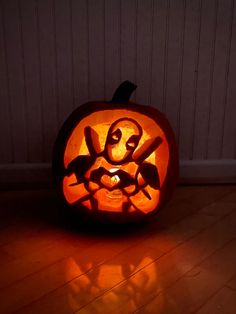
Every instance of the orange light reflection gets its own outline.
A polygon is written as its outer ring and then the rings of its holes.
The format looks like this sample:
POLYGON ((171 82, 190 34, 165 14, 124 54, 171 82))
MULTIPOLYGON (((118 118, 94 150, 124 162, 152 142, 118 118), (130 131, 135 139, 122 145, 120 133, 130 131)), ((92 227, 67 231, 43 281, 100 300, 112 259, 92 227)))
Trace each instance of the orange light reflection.
MULTIPOLYGON (((113 255, 116 257, 109 256, 103 257, 107 260, 99 265, 91 259, 86 260, 86 256, 68 258, 66 266, 66 281, 69 282, 68 287, 68 300, 70 309, 74 312, 85 306, 81 313, 110 313, 124 307, 126 310, 133 311, 140 307, 144 299, 161 290, 161 284, 160 277, 158 273, 157 261, 161 254, 158 248, 153 248, 150 239, 139 246, 131 247, 131 250, 125 250, 123 254, 113 255)), ((168 247, 174 245, 170 239, 162 241, 168 247)), ((116 251, 116 244, 122 245, 115 242, 112 251, 116 251)), ((99 259, 103 260, 102 251, 99 259)))

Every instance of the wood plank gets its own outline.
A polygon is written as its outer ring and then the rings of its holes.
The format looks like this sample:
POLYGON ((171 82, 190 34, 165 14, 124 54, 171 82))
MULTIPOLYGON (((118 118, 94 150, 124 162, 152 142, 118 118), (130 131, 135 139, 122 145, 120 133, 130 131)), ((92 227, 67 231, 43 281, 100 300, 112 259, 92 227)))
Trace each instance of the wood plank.
POLYGON ((105 26, 104 27, 105 45, 104 49, 105 49, 104 53, 105 71, 105 99, 110 100, 112 97, 115 90, 121 82, 121 66, 120 62, 121 58, 121 2, 114 0, 106 0, 104 3, 105 6, 104 11, 105 26))
POLYGON ((105 96, 105 46, 104 29, 105 25, 104 16, 104 0, 88 0, 88 14, 89 18, 88 22, 89 34, 88 32, 89 40, 89 100, 104 100, 105 96))
POLYGON ((173 198, 165 208, 166 209, 159 212, 158 221, 164 226, 169 226, 179 221, 188 216, 196 213, 203 208, 217 201, 224 200, 231 195, 235 195, 230 193, 227 187, 225 189, 213 187, 204 187, 198 186, 198 193, 195 193, 190 197, 182 201, 177 202, 173 198), (176 210, 176 206, 178 206, 178 210, 176 210))
POLYGON ((72 34, 72 64, 74 87, 74 106, 76 107, 88 101, 89 97, 88 93, 89 91, 89 42, 88 7, 88 1, 86 0, 79 1, 75 0, 72 0, 71 5, 71 14, 72 22, 71 20, 72 34))
POLYGON ((62 0, 58 1, 55 1, 55 28, 56 64, 56 71, 58 86, 58 109, 59 127, 63 124, 65 120, 72 111, 74 98, 73 91, 73 80, 72 73, 73 75, 72 66, 72 48, 71 17, 71 9, 70 2, 66 0, 62 0))
POLYGON ((176 1, 170 0, 170 7, 168 33, 168 43, 166 71, 165 83, 166 85, 163 110, 167 117, 174 131, 178 140, 178 113, 180 105, 180 89, 182 82, 182 67, 183 39, 185 23, 185 1, 176 1))
POLYGON ((229 52, 229 62, 228 83, 226 87, 227 88, 226 93, 225 105, 224 122, 224 130, 222 138, 222 142, 221 155, 224 158, 231 158, 231 159, 236 157, 236 138, 235 123, 236 109, 235 102, 236 92, 235 87, 236 59, 235 57, 236 53, 236 6, 234 0, 234 7, 232 11, 233 17, 231 33, 231 40, 229 52))
POLYGON ((37 31, 38 33, 37 24, 36 3, 32 1, 33 2, 20 1, 20 13, 22 28, 22 39, 24 58, 25 80, 27 112, 28 137, 29 153, 29 162, 43 162, 42 141, 43 137, 42 130, 42 105, 41 100, 40 77, 40 69, 38 40, 37 31))
POLYGON ((0 53, 0 97, 1 103, 0 126, 0 139, 1 147, 5 149, 0 149, 0 163, 12 162, 13 158, 13 140, 11 130, 12 126, 11 113, 9 87, 9 78, 7 62, 6 45, 6 39, 5 28, 3 6, 1 2, 0 9, 0 48, 1 46, 0 53))
POLYGON ((184 40, 183 55, 183 67, 181 93, 181 99, 179 116, 180 120, 179 123, 179 149, 180 159, 187 160, 191 158, 192 147, 193 143, 193 127, 194 117, 195 95, 196 91, 197 69, 199 53, 199 44, 201 25, 201 1, 192 0, 186 2, 186 11, 184 40))
POLYGON ((76 280, 84 274, 92 274, 94 268, 110 259, 117 254, 116 250, 116 246, 108 245, 104 243, 93 245, 93 247, 84 249, 78 249, 72 253, 71 257, 66 258, 47 268, 36 273, 32 276, 26 278, 0 291, 1 299, 5 300, 1 305, 1 309, 4 311, 14 311, 25 305, 34 301, 48 293, 52 292, 60 286, 63 287, 66 282, 70 282, 72 280, 76 280), (14 290, 14 296, 9 303, 6 297, 9 293, 11 294, 14 290), (31 288, 29 294, 29 287, 31 288))
POLYGON ((213 296, 200 310, 195 313, 201 314, 212 313, 218 314, 216 313, 224 313, 228 314, 233 313, 236 311, 236 291, 226 287, 223 287, 220 291, 213 296))
POLYGON ((13 143, 13 161, 17 163, 29 161, 28 160, 27 118, 26 99, 25 71, 24 73, 25 59, 22 48, 22 35, 20 18, 19 9, 17 1, 3 1, 3 13, 5 33, 7 62, 9 85, 9 97, 11 112, 11 128, 13 143))
MULTIPOLYGON (((137 25, 137 20, 136 22, 137 14, 137 2, 134 0, 127 1, 125 0, 121 0, 121 81, 129 80, 132 82, 136 83, 136 55, 137 25)), ((135 100, 135 92, 130 99, 135 100)))
POLYGON ((234 1, 230 0, 225 1, 219 1, 216 30, 216 35, 214 51, 214 66, 212 76, 212 82, 210 100, 209 98, 210 106, 210 110, 209 115, 207 152, 206 155, 208 159, 220 159, 221 155, 221 144, 223 132, 224 114, 224 105, 226 89, 227 88, 228 72, 227 64, 229 61, 229 50, 231 38, 231 27, 233 16, 232 14, 234 1))
MULTIPOLYGON (((114 296, 114 292, 109 292, 109 289, 126 280, 133 273, 135 277, 134 282, 138 282, 139 278, 137 274, 141 272, 147 274, 144 270, 147 267, 154 278, 156 278, 156 265, 153 269, 154 261, 163 259, 162 265, 165 269, 167 273, 174 271, 173 263, 180 259, 181 271, 185 271, 202 256, 207 254, 226 241, 235 233, 234 228, 228 229, 231 231, 223 237, 219 237, 215 244, 204 242, 205 238, 212 234, 219 232, 219 228, 226 227, 222 224, 216 223, 221 217, 210 217, 202 215, 200 220, 194 219, 192 223, 187 219, 184 225, 174 228, 171 232, 171 228, 164 231, 159 230, 157 235, 157 224, 153 224, 152 233, 146 240, 145 233, 143 238, 135 234, 130 238, 124 235, 126 240, 125 241, 119 238, 114 243, 114 238, 109 241, 110 245, 119 255, 111 256, 97 267, 96 265, 87 273, 81 274, 81 269, 85 269, 79 255, 70 262, 69 272, 71 281, 66 284, 61 286, 28 305, 24 306, 18 313, 38 313, 43 310, 46 313, 54 312, 61 313, 70 313, 83 306, 105 292, 114 296), (94 283, 95 280, 95 285, 91 292, 87 290, 87 282, 90 288, 94 283), (191 233, 182 232, 191 225, 191 233), (192 250, 193 254, 188 255, 190 247, 195 249, 192 250), (202 238, 199 232, 204 229, 202 238), (129 259, 130 267, 125 266, 129 259), (213 231, 206 232, 206 227, 213 231), (160 255, 168 253, 159 259, 160 255), (180 246, 182 241, 184 247, 180 246), (60 304, 57 302, 60 298, 60 304), (182 237, 178 236, 182 233, 182 237), (129 246, 132 242, 132 247, 129 246)), ((22 300, 26 297, 19 296, 20 301, 17 306, 25 304, 22 300)), ((118 293, 121 303, 125 294, 124 293, 118 293)), ((177 272, 171 275, 173 279, 180 272, 177 272)), ((15 306, 6 301, 7 307, 15 306)), ((87 264, 93 264, 93 257, 90 263, 87 259, 87 264)), ((180 209, 181 202, 176 210, 180 209)), ((217 195, 212 192, 212 197, 217 195)), ((27 296, 27 291, 22 295, 27 296)), ((153 291, 153 285, 151 285, 151 291, 153 291)), ((30 279, 31 283, 36 280, 30 279)), ((95 310, 96 308, 97 301, 95 301, 95 310)), ((24 285, 26 288, 27 284, 25 281, 24 285)), ((17 291, 21 290, 18 286, 17 291)), ((54 272, 54 278, 57 278, 54 272)), ((166 276, 163 273, 162 278, 166 276)), ((231 216, 229 220, 233 220, 231 216)), ((108 312, 110 308, 107 306, 108 312)), ((95 256, 100 255, 95 253, 95 256)), ((129 285, 131 280, 129 278, 129 285)))
POLYGON ((234 277, 230 279, 226 285, 228 287, 232 289, 236 290, 236 275, 234 276, 232 276, 234 277))
POLYGON ((202 1, 201 29, 200 38, 199 56, 198 67, 197 69, 198 73, 196 85, 197 90, 196 92, 195 119, 193 125, 193 137, 194 141, 193 144, 192 159, 205 159, 206 157, 207 137, 209 117, 210 107, 209 98, 211 94, 213 73, 214 64, 215 48, 216 25, 217 21, 218 3, 216 0, 210 0, 208 1, 202 1))
POLYGON ((63 241, 65 234, 72 242, 73 238, 69 233, 62 229, 60 220, 64 218, 61 213, 61 211, 58 207, 58 203, 51 190, 37 191, 17 192, 1 193, 0 197, 1 216, 0 245, 11 257, 22 258, 32 254, 42 249, 46 248, 54 242, 60 239, 63 241), (10 200, 9 196, 13 197, 10 200))
MULTIPOLYGON (((35 249, 33 249, 33 245, 31 244, 28 249, 22 245, 20 249, 18 244, 18 252, 20 252, 19 256, 15 257, 8 252, 4 250, 8 255, 12 257, 12 261, 2 265, 2 270, 0 284, 0 288, 4 290, 6 287, 11 286, 16 282, 21 281, 30 276, 66 258, 72 255, 77 251, 80 253, 86 248, 87 249, 91 246, 96 246, 100 239, 85 239, 85 241, 80 237, 72 237, 70 234, 68 235, 61 233, 60 235, 59 233, 54 236, 43 239, 37 245, 35 249), (24 256, 23 251, 27 251, 24 256), (32 248, 30 253, 30 247, 32 248)), ((36 240, 34 239, 32 242, 36 240)))
POLYGON ((136 81, 138 88, 136 93, 136 97, 137 102, 146 105, 150 105, 150 96, 151 82, 152 60, 153 34, 153 24, 154 20, 153 11, 153 1, 150 0, 146 1, 139 1, 137 8, 137 51, 136 74, 136 81))
MULTIPOLYGON (((125 250, 129 252, 128 248, 132 247, 133 243, 136 243, 137 237, 130 236, 126 241, 121 241, 118 239, 113 238, 113 241, 106 241, 106 242, 99 240, 90 247, 77 247, 73 252, 72 250, 67 258, 63 258, 56 263, 49 265, 49 267, 43 269, 35 272, 32 276, 28 276, 1 290, 0 291, 1 298, 7 300, 1 305, 1 309, 5 311, 15 311, 19 308, 38 299, 48 293, 53 291, 58 288, 58 286, 63 288, 66 282, 71 282, 72 280, 76 280, 85 273, 96 272, 96 268, 101 264, 113 258, 120 252, 125 250), (5 297, 14 290, 14 299, 9 300, 5 297)), ((59 248, 60 246, 61 251, 65 250, 60 241, 59 248)), ((18 261, 18 267, 22 270, 23 266, 18 261)), ((11 275, 8 271, 6 277, 11 275)), ((138 238, 141 239, 142 235, 138 238)), ((7 269, 3 272, 6 273, 7 269)), ((14 269, 15 275, 16 277, 16 273, 14 269)))
POLYGON ((12 262, 14 259, 14 257, 7 253, 4 249, 0 248, 0 264, 1 266, 8 263, 12 262))
MULTIPOLYGON (((235 264, 236 266, 236 254, 235 250, 236 246, 236 240, 232 238, 232 241, 229 241, 226 245, 222 246, 219 250, 212 255, 201 263, 201 267, 212 273, 214 269, 214 274, 219 276, 222 277, 225 286, 228 282, 236 273, 235 264)), ((236 222, 236 221, 234 217, 234 221, 228 222, 230 223, 230 227, 235 226, 236 222)))
MULTIPOLYGON (((190 277, 199 273, 199 268, 192 270, 198 264, 235 237, 235 231, 232 225, 229 232, 229 221, 236 218, 236 213, 234 213, 203 231, 158 259, 151 262, 138 271, 132 274, 123 282, 118 283, 112 289, 107 292, 103 292, 100 297, 87 304, 87 306, 83 306, 75 313, 91 313, 102 307, 106 309, 105 313, 117 312, 132 312, 140 308, 139 313, 153 312, 153 309, 169 311, 171 313, 179 313, 178 306, 181 313, 181 305, 185 310, 185 304, 187 308, 186 314, 189 312, 187 307, 189 302, 189 309, 191 312, 191 306, 196 307, 201 301, 204 302, 205 294, 197 293, 202 286, 203 291, 214 293, 223 282, 222 278, 214 275, 210 272, 208 272, 203 269, 201 278, 196 278, 196 283, 192 278, 192 287, 186 288, 187 282, 190 282, 190 277), (176 299, 180 302, 179 306, 176 302, 171 302, 171 296, 174 300, 174 294, 183 289, 186 297, 182 299, 180 294, 176 299), (224 235, 217 236, 218 231, 228 230, 224 235), (194 295, 196 291, 196 297, 194 298, 188 295, 189 290, 194 295), (175 283, 180 284, 175 290, 175 283), (173 292, 173 296, 167 292, 173 292), (211 285, 214 277, 214 284, 211 285), (208 279, 203 281, 203 277, 208 279)), ((156 247, 153 241, 154 248, 156 247)))
MULTIPOLYGON (((236 258, 234 249, 236 244, 235 240, 227 244, 222 248, 208 258, 202 263, 188 272, 168 289, 161 293, 156 298, 143 308, 144 311, 153 309, 164 310, 168 312, 179 313, 183 312, 188 313, 198 313, 198 309, 202 307, 202 309, 209 307, 203 304, 208 304, 210 299, 216 299, 213 297, 218 292, 233 274, 235 274, 235 266, 236 258), (218 267, 222 269, 223 273, 218 271, 218 267), (224 265, 226 261, 228 265, 224 265), (206 267, 207 264, 210 267, 206 267)), ((207 313, 216 313, 213 309, 207 313)), ((217 308, 216 303, 214 308, 217 308)))
POLYGON ((43 1, 38 1, 37 11, 38 19, 39 45, 40 65, 42 96, 42 106, 43 128, 43 162, 51 160, 52 146, 55 140, 58 129, 58 121, 59 117, 58 104, 58 87, 56 73, 57 70, 55 50, 55 15, 53 1, 41 0, 43 1))
POLYGON ((169 11, 169 1, 163 0, 154 1, 153 6, 154 13, 153 20, 153 36, 152 59, 152 64, 151 75, 152 75, 151 82, 150 103, 154 106, 161 110, 162 110, 164 101, 164 90, 166 70, 167 47, 168 33, 169 11))
POLYGON ((153 300, 143 307, 140 308, 137 313, 154 313, 154 309, 159 312, 174 313, 190 313, 209 298, 222 284, 222 278, 216 276, 211 272, 206 271, 200 267, 196 267, 187 273, 174 285, 165 291, 157 295, 153 300))

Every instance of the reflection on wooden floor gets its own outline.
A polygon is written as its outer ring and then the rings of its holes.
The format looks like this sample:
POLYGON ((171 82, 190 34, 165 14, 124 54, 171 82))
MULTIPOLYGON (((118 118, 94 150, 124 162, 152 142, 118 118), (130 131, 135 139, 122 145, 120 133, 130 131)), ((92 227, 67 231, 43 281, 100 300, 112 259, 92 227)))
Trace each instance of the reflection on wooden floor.
MULTIPOLYGON (((80 265, 80 262, 76 263, 75 259, 69 258, 66 270, 66 280, 70 282, 68 286, 69 290, 68 294, 69 298, 69 302, 72 309, 76 310, 82 307, 84 303, 84 295, 88 298, 87 302, 91 300, 120 283, 126 281, 126 284, 119 287, 117 287, 108 293, 99 301, 99 305, 92 302, 90 306, 90 313, 101 313, 101 309, 105 309, 105 312, 110 310, 112 312, 113 308, 121 306, 124 301, 126 302, 129 309, 137 309, 143 293, 150 294, 158 287, 158 279, 156 266, 154 262, 154 259, 149 256, 135 258, 131 258, 125 261, 117 262, 112 260, 103 264, 98 268, 81 276, 74 280, 78 275, 85 272, 81 269, 86 269, 86 266, 80 265), (138 272, 139 270, 140 272, 138 276, 130 276, 134 273, 138 272)), ((90 268, 93 268, 92 263, 90 268)))
POLYGON ((0 263, 1 267, 0 278, 0 313, 19 313, 24 314, 51 313, 165 313, 236 313, 236 186, 194 186, 192 187, 179 187, 170 203, 155 217, 148 223, 130 227, 101 227, 72 221, 60 212, 60 207, 52 190, 30 191, 1 191, 0 196, 0 263))

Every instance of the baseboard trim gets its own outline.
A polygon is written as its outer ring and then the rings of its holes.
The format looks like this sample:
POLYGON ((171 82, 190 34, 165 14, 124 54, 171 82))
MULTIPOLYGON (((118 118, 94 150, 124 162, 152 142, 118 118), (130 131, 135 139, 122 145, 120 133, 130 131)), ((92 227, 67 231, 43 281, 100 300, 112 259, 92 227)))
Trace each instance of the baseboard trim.
MULTIPOLYGON (((236 183, 236 160, 227 160, 180 160, 180 175, 179 184, 215 184, 236 183)), ((31 164, 4 164, 0 165, 0 189, 4 188, 32 186, 52 186, 51 164, 47 163, 33 163, 31 164)))
POLYGON ((220 160, 184 160, 180 161, 180 175, 179 182, 186 184, 231 184, 236 183, 236 160, 226 159, 220 160))
POLYGON ((44 187, 52 186, 52 182, 51 165, 50 163, 22 163, 20 164, 4 164, 0 165, 0 189, 18 188, 33 187, 44 187))

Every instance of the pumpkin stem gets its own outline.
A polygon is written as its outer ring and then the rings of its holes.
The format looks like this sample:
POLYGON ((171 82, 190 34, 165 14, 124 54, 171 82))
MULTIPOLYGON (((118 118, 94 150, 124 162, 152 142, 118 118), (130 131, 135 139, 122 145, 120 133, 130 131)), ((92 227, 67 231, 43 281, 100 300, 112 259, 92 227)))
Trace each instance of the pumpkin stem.
POLYGON ((129 102, 130 97, 133 92, 137 87, 137 86, 129 81, 125 81, 121 83, 116 90, 110 103, 120 103, 124 104, 129 102))

